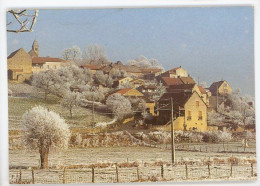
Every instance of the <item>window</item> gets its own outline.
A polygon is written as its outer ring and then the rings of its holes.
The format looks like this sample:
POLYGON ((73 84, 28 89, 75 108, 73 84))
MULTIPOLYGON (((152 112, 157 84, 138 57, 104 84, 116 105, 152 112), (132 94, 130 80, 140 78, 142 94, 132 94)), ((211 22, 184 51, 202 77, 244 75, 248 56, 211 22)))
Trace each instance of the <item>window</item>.
POLYGON ((187 116, 187 120, 191 120, 192 116, 191 118, 191 111, 188 111, 187 116))
POLYGON ((225 87, 227 87, 227 84, 222 85, 225 87))
POLYGON ((196 107, 199 107, 199 101, 196 101, 196 107))
POLYGON ((198 120, 202 120, 202 111, 199 111, 198 114, 198 120))

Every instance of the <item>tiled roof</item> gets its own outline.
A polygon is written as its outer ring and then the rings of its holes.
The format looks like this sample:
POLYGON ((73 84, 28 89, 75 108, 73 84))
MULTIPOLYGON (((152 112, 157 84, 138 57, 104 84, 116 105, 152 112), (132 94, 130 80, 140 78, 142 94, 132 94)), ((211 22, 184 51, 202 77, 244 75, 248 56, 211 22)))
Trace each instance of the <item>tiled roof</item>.
POLYGON ((140 69, 143 74, 149 74, 161 72, 164 70, 157 68, 146 68, 144 69, 140 69))
POLYGON ((32 63, 35 64, 42 64, 48 62, 66 62, 62 59, 58 58, 44 57, 35 57, 32 59, 32 63))
POLYGON ((192 77, 179 77, 184 84, 195 84, 195 82, 192 77))
POLYGON ((184 83, 180 80, 182 79, 176 78, 163 77, 161 78, 165 85, 166 84, 168 86, 173 85, 177 85, 182 84, 184 83))
MULTIPOLYGON (((173 103, 174 108, 183 107, 187 101, 188 101, 192 94, 193 93, 189 93, 177 92, 179 93, 173 92, 166 92, 168 93, 164 93, 164 94, 159 100, 159 102, 163 102, 167 101, 170 105, 171 103, 171 97, 173 100, 174 105, 173 103)), ((171 105, 167 106, 170 107, 170 106, 171 105)))
POLYGON ((97 70, 101 69, 102 66, 100 65, 82 65, 81 68, 93 70, 97 70))
POLYGON ((127 88, 125 89, 121 89, 115 92, 116 93, 122 94, 123 95, 132 89, 133 88, 127 88))
POLYGON ((207 93, 205 89, 201 86, 198 86, 199 89, 202 94, 206 94, 207 93))

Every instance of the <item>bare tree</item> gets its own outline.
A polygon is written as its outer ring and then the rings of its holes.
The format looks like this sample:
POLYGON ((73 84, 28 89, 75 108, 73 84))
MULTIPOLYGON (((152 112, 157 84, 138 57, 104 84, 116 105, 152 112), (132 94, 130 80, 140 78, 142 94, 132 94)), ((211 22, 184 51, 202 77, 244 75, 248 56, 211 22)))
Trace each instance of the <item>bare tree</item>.
POLYGON ((81 52, 80 48, 76 45, 75 44, 72 48, 68 48, 63 50, 62 53, 62 58, 67 61, 68 60, 76 61, 77 60, 80 58, 81 52))
POLYGON ((7 32, 19 33, 20 32, 32 32, 37 19, 39 10, 31 10, 24 9, 20 10, 9 10, 8 13, 13 16, 13 20, 7 23, 7 26, 12 28, 11 29, 7 29, 7 32))
POLYGON ((219 135, 219 140, 222 141, 223 145, 224 151, 226 150, 225 148, 225 144, 226 142, 228 146, 228 142, 231 141, 232 137, 232 134, 228 132, 222 131, 224 132, 220 132, 219 135))
POLYGON ((89 45, 83 52, 82 56, 84 63, 91 64, 104 64, 108 63, 108 60, 105 54, 104 47, 100 45, 95 44, 93 45, 89 45))
POLYGON ((48 156, 51 148, 59 149, 63 149, 68 147, 69 140, 71 135, 69 128, 64 119, 59 116, 59 115, 52 111, 48 111, 47 109, 40 106, 36 106, 27 112, 23 115, 22 120, 24 136, 24 141, 27 146, 32 149, 38 149, 40 154, 41 168, 48 168, 48 156))

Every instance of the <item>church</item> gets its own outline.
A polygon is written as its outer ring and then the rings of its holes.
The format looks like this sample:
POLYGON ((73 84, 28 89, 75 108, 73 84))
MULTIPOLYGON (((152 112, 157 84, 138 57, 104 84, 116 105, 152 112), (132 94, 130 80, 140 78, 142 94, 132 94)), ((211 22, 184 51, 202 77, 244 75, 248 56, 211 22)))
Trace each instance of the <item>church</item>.
POLYGON ((27 53, 23 48, 21 48, 13 52, 9 55, 7 59, 8 77, 9 80, 13 80, 21 82, 27 79, 29 79, 32 74, 40 71, 44 71, 52 69, 57 69, 63 66, 65 66, 72 63, 73 62, 64 61, 63 59, 51 57, 39 57, 40 49, 38 42, 35 39, 32 45, 32 49, 27 53))

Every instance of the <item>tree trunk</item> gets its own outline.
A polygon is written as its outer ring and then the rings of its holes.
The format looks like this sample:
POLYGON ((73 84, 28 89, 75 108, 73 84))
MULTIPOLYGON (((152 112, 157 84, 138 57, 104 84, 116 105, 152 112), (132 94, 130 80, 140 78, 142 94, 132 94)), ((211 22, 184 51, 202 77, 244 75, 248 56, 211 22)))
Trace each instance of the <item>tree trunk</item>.
POLYGON ((48 167, 48 158, 49 148, 48 147, 46 148, 47 147, 42 147, 40 150, 40 156, 41 164, 40 168, 43 169, 49 168, 48 167))
POLYGON ((70 109, 70 118, 72 118, 72 109, 70 109))
POLYGON ((47 92, 45 90, 45 100, 47 100, 47 92))
POLYGON ((225 153, 225 146, 223 141, 223 145, 224 151, 225 153))

